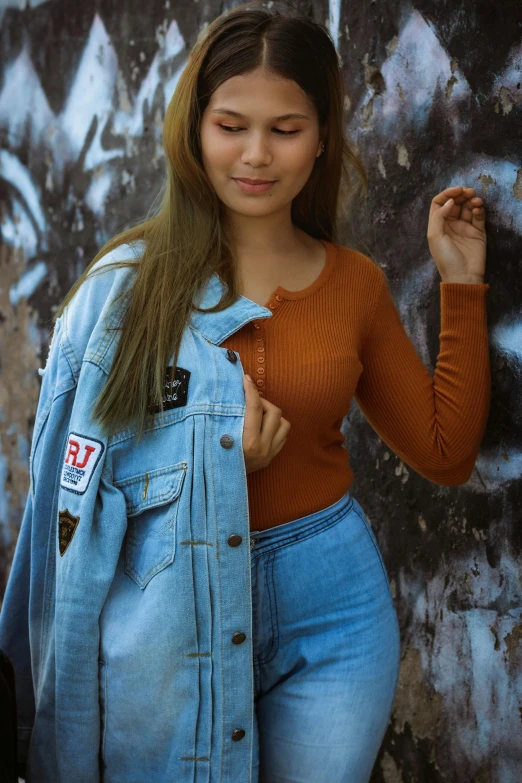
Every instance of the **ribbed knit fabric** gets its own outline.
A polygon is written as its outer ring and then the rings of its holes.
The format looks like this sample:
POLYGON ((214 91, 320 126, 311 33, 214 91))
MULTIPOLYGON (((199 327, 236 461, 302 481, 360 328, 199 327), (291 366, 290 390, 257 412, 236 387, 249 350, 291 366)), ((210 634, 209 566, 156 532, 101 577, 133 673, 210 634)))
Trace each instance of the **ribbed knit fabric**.
POLYGON ((287 442, 267 467, 247 474, 250 530, 263 530, 331 506, 348 490, 354 478, 341 426, 353 396, 378 436, 409 466, 434 483, 446 485, 464 484, 471 475, 489 414, 491 389, 486 302, 487 284, 440 283, 441 320, 439 353, 433 378, 424 365, 403 327, 383 271, 363 253, 326 241, 326 263, 317 279, 300 292, 276 288, 265 306, 273 310, 271 318, 250 322, 220 344, 239 353, 245 373, 249 373, 265 398, 282 409, 282 415, 292 423, 287 442))

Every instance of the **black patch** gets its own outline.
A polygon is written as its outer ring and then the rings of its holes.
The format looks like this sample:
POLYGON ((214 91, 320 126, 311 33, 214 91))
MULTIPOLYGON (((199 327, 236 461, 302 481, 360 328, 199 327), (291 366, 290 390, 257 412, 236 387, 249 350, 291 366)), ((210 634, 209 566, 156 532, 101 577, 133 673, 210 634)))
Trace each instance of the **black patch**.
POLYGON ((81 517, 74 516, 69 513, 68 509, 64 510, 59 512, 59 545, 60 555, 63 556, 73 537, 81 517))
MULTIPOLYGON (((175 367, 174 377, 171 379, 172 366, 167 366, 164 385, 163 406, 163 411, 185 406, 187 403, 189 381, 191 372, 181 367, 175 367)), ((159 405, 150 409, 153 414, 160 413, 160 406, 159 405)))

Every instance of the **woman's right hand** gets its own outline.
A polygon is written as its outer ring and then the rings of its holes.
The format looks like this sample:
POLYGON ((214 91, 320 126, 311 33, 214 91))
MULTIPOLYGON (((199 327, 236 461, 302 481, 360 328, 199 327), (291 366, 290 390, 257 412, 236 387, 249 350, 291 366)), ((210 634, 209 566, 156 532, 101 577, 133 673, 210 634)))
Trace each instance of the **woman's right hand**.
POLYGON ((243 383, 245 391, 246 410, 245 414, 242 443, 247 474, 260 469, 267 467, 284 445, 291 425, 289 421, 283 418, 281 409, 260 396, 253 381, 243 374, 243 383))

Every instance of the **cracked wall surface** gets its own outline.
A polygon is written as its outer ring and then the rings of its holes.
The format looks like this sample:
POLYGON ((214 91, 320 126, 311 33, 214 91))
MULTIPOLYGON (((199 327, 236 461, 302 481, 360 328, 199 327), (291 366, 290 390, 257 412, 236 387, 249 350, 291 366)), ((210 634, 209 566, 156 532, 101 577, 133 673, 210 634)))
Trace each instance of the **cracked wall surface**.
MULTIPOLYGON (((433 372, 437 356, 440 319, 438 273, 429 253, 426 232, 430 200, 441 190, 457 183, 474 187, 485 201, 488 238, 487 272, 492 379, 492 407, 486 433, 472 477, 464 486, 444 487, 430 483, 397 458, 368 425, 355 402, 342 425, 356 477, 351 490, 364 507, 376 533, 386 563, 401 626, 402 666, 392 718, 372 776, 372 783, 515 782, 522 780, 522 285, 520 239, 522 232, 522 18, 518 1, 493 4, 416 2, 314 3, 307 6, 314 17, 329 25, 344 71, 346 130, 360 151, 370 179, 367 206, 347 218, 357 249, 370 254, 386 273, 402 319, 422 361, 433 372)), ((162 123, 167 104, 199 31, 223 9, 217 2, 153 0, 146 5, 132 0, 67 3, 63 0, 5 0, 0 3, 0 281, 0 597, 4 591, 29 486, 28 459, 40 383, 38 370, 45 362, 53 314, 64 295, 106 239, 147 212, 163 178, 162 123)))

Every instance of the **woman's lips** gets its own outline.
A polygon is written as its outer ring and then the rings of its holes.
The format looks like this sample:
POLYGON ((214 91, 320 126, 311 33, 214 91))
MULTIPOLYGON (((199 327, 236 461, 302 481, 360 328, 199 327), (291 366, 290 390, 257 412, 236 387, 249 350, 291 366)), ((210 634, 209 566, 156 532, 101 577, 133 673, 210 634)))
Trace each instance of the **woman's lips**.
POLYGON ((253 184, 237 178, 233 178, 234 180, 243 191, 253 193, 264 192, 270 189, 277 181, 274 181, 262 184, 253 184))

